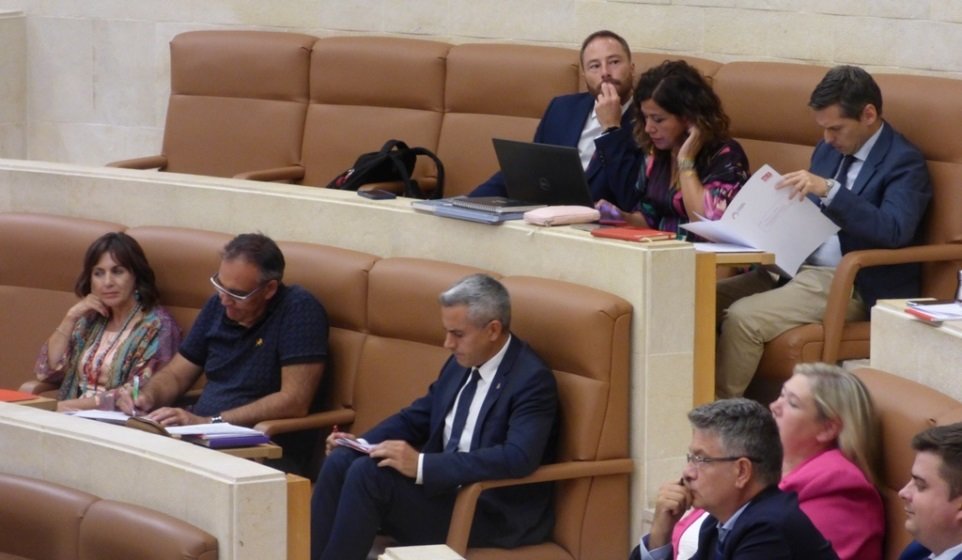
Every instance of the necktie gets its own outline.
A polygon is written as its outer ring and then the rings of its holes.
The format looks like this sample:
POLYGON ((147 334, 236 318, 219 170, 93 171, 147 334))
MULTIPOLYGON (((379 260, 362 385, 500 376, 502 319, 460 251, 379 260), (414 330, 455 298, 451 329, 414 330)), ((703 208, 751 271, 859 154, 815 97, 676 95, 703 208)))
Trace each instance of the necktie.
POLYGON ((450 437, 445 447, 445 452, 457 452, 472 401, 473 401, 480 375, 477 368, 472 368, 469 380, 462 390, 458 401, 450 437))
POLYGON ((848 155, 844 156, 839 169, 837 176, 837 180, 841 188, 845 188, 847 181, 847 177, 849 169, 852 164, 856 159, 854 155, 848 155))

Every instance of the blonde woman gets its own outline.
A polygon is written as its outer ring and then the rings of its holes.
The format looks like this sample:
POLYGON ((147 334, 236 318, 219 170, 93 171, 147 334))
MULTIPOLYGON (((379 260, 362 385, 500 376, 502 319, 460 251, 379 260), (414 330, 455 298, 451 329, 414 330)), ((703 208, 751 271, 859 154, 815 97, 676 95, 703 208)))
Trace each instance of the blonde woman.
MULTIPOLYGON (((841 560, 881 559, 885 525, 883 503, 877 488, 877 464, 879 449, 877 422, 870 396, 861 381, 851 373, 834 365, 811 363, 797 365, 792 376, 784 385, 779 397, 770 407, 777 424, 784 452, 781 490, 797 492, 800 507, 830 543, 841 560)), ((697 538, 703 512, 695 509, 676 525, 673 540, 678 558, 689 558, 694 551, 691 541, 697 538)))

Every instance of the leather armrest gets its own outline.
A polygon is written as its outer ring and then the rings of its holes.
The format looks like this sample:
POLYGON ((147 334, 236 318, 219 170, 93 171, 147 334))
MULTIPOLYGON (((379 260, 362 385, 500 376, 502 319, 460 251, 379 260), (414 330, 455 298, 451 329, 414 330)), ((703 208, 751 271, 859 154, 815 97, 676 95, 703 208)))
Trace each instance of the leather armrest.
POLYGON ((166 168, 168 162, 166 156, 159 155, 149 156, 112 162, 107 164, 108 167, 112 167, 132 169, 162 169, 166 168))
POLYGON ((823 319, 824 340, 822 362, 836 363, 845 321, 845 310, 854 289, 855 276, 861 269, 875 266, 927 262, 962 260, 962 243, 953 243, 907 247, 898 249, 882 249, 855 251, 849 253, 844 256, 836 269, 830 290, 823 319))
POLYGON ((59 388, 59 384, 55 384, 48 382, 35 379, 27 381, 20 386, 19 390, 25 392, 37 395, 41 395, 46 392, 57 391, 59 388))
POLYGON ((482 491, 494 488, 572 479, 629 474, 633 471, 633 461, 627 458, 596 461, 578 461, 545 465, 537 469, 530 475, 520 478, 483 481, 464 486, 459 490, 454 507, 446 543, 452 549, 463 556, 467 550, 467 545, 478 499, 482 491))
POLYGON ((333 426, 335 424, 343 426, 353 423, 355 416, 355 411, 351 409, 338 409, 313 413, 303 417, 278 419, 262 421, 255 425, 254 429, 261 431, 272 437, 279 434, 333 426))
POLYGON ((252 171, 236 174, 234 178, 239 179, 276 182, 277 181, 295 181, 303 179, 305 172, 305 168, 299 164, 290 166, 266 169, 252 171))

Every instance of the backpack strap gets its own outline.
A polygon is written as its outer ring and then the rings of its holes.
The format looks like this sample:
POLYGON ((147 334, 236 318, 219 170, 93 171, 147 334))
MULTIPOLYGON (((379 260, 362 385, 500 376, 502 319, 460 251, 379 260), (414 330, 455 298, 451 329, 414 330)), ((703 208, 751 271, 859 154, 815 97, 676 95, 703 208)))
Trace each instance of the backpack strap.
MULTIPOLYGON (((410 148, 410 152, 416 156, 421 155, 429 157, 435 164, 437 172, 437 184, 430 197, 432 199, 438 199, 443 197, 445 174, 444 166, 439 158, 431 150, 421 147, 410 148)), ((423 193, 414 183, 417 190, 418 198, 423 198, 423 193)))

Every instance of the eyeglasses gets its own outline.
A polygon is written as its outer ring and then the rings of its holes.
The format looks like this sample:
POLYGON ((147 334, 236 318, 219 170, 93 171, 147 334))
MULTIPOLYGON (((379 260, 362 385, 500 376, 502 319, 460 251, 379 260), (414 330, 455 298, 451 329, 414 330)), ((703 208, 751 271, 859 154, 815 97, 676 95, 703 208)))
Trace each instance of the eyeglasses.
POLYGON ((215 273, 209 278, 210 282, 218 292, 227 296, 236 301, 241 302, 248 299, 265 287, 265 283, 261 284, 256 288, 247 292, 239 292, 225 287, 221 284, 217 273, 215 273))
POLYGON ((758 460, 754 458, 746 456, 709 457, 701 455, 694 455, 689 452, 686 456, 687 463, 695 465, 697 467, 704 465, 721 462, 732 462, 740 459, 745 458, 752 462, 758 462, 758 460))

